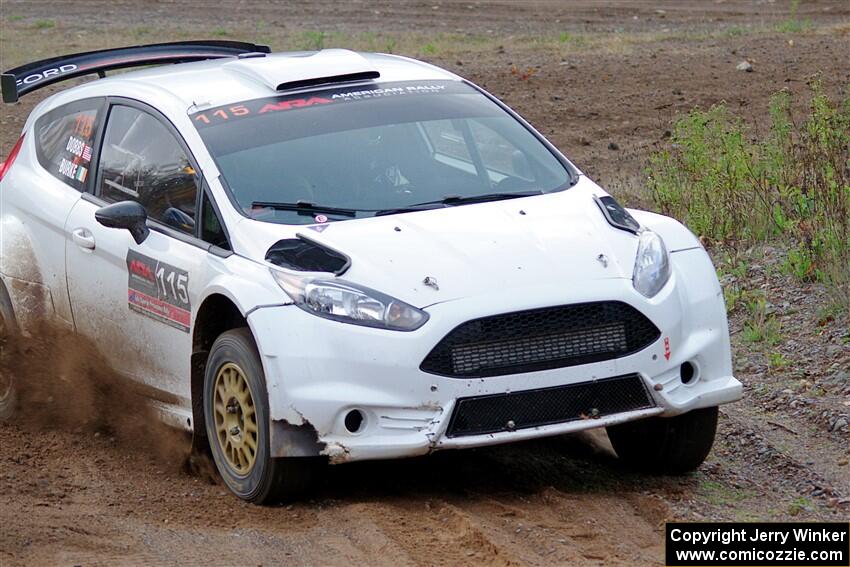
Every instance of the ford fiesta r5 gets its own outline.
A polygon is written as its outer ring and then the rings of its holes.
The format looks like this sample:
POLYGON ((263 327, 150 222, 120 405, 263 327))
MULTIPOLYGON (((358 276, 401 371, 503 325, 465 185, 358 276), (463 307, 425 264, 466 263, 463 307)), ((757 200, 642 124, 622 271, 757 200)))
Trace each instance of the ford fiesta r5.
MULTIPOLYGON (((45 315, 95 341, 117 371, 142 385, 167 420, 192 430, 200 444, 208 446, 226 486, 245 501, 268 502, 303 495, 319 464, 423 455, 438 450, 484 446, 605 427, 618 456, 634 466, 674 474, 694 469, 707 457, 714 438, 719 405, 741 398, 741 385, 733 376, 723 295, 707 252, 687 229, 671 218, 623 208, 515 113, 482 89, 445 70, 403 57, 336 50, 271 54, 266 47, 233 42, 187 42, 79 54, 26 65, 2 75, 6 102, 63 79, 130 66, 177 62, 88 82, 50 96, 33 111, 0 174, 2 253, 0 260, 0 309, 4 328, 25 333, 45 315)), ((14 405, 14 386, 6 377, 0 413, 9 415, 14 405)))

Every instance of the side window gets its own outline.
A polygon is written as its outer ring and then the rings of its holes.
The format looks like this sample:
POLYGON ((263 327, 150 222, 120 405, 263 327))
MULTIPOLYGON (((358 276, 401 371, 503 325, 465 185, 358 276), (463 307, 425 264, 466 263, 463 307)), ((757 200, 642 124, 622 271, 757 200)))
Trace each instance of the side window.
POLYGON ((87 180, 90 172, 93 148, 101 117, 102 104, 100 99, 77 102, 53 111, 41 118, 36 125, 36 143, 38 160, 45 169, 58 179, 79 191, 85 190, 87 180))
POLYGON ((203 198, 201 228, 201 239, 208 243, 212 244, 226 250, 230 250, 230 246, 225 232, 220 219, 209 197, 208 193, 204 193, 203 198))
POLYGON ((182 147, 172 133, 158 119, 143 111, 131 107, 116 105, 110 111, 101 152, 98 185, 98 194, 108 202, 135 200, 144 206, 150 218, 157 220, 170 227, 194 235, 198 189, 198 176, 182 147))

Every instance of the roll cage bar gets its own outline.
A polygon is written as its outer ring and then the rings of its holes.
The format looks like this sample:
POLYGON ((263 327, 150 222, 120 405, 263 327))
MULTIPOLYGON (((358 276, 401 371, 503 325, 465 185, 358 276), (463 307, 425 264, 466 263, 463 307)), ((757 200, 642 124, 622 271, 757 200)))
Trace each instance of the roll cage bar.
POLYGON ((106 71, 134 67, 167 63, 178 63, 237 56, 252 53, 271 53, 268 46, 236 41, 202 40, 165 43, 101 50, 60 56, 31 63, 9 70, 0 75, 0 86, 4 103, 16 103, 20 97, 48 85, 69 79, 96 73, 103 78, 106 71))

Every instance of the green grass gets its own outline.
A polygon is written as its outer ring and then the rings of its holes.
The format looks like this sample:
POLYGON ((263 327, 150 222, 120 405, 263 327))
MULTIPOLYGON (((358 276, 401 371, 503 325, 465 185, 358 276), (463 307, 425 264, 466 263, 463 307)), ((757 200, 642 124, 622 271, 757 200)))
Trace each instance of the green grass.
POLYGON ((715 257, 716 271, 719 280, 724 283, 723 289, 726 307, 728 313, 732 313, 741 305, 746 303, 751 297, 753 293, 743 288, 742 283, 749 270, 749 263, 744 259, 740 258, 736 251, 724 253, 719 251, 715 257))
POLYGON ((306 31, 301 34, 301 40, 300 49, 309 51, 316 50, 320 50, 325 48, 325 44, 326 36, 325 32, 319 31, 314 31, 306 31))
POLYGON ((839 303, 832 303, 828 305, 822 306, 818 309, 818 325, 823 326, 841 317, 845 312, 844 308, 839 303))
POLYGON ((747 261, 737 258, 731 258, 728 264, 721 264, 721 268, 725 272, 733 276, 738 279, 742 279, 747 275, 749 268, 749 264, 747 261))
POLYGON ((813 27, 812 21, 808 20, 789 19, 778 24, 775 29, 778 33, 794 34, 801 33, 810 29, 813 27))
POLYGON ((789 365, 790 361, 785 358, 781 353, 773 352, 768 354, 768 361, 771 368, 776 369, 780 369, 785 367, 789 365))
POLYGON ((728 313, 732 313, 742 308, 747 308, 749 313, 753 313, 753 305, 760 304, 761 301, 764 301, 764 294, 760 291, 752 291, 744 288, 739 281, 724 287, 724 294, 728 313))
MULTIPOLYGON (((575 34, 567 32, 561 32, 558 37, 558 43, 569 48, 571 50, 585 50, 591 42, 591 38, 589 36, 581 34, 575 34)), ((609 47, 613 47, 616 46, 622 37, 620 33, 615 33, 607 38, 609 47)), ((601 40, 603 38, 597 37, 595 41, 601 40)), ((596 45, 602 46, 600 43, 596 45)))
POLYGON ((781 342, 781 324, 776 318, 774 314, 768 312, 767 306, 767 302, 764 295, 756 295, 747 301, 747 307, 749 314, 749 319, 744 323, 743 332, 743 341, 750 343, 759 343, 771 347, 781 342))
POLYGON ((736 310, 741 300, 741 296, 742 292, 739 285, 735 284, 732 285, 724 286, 723 290, 724 292, 724 297, 727 313, 731 313, 736 310))
POLYGON ((753 321, 745 323, 742 337, 745 342, 752 343, 762 343, 768 346, 774 346, 782 340, 779 323, 773 317, 765 322, 757 322, 753 321))
POLYGON ((33 25, 34 28, 41 30, 54 28, 56 25, 55 21, 52 20, 48 20, 36 20, 33 25))
POLYGON ((398 46, 398 40, 391 37, 387 38, 381 51, 391 54, 397 50, 398 46))
POLYGON ((717 481, 705 480, 699 483, 698 490, 701 494, 710 504, 718 506, 732 506, 753 496, 752 492, 728 486, 717 481))
POLYGON ((782 272, 792 276, 801 281, 815 281, 817 274, 815 260, 809 250, 804 246, 799 245, 788 249, 786 257, 782 265, 782 272))
POLYGON ((765 517, 763 513, 756 511, 740 510, 736 510, 732 517, 734 521, 739 522, 761 522, 765 521, 765 517))
POLYGON ((753 32, 752 28, 732 25, 726 28, 721 32, 723 36, 728 37, 736 37, 745 35, 753 32))
POLYGON ((813 27, 810 20, 801 20, 798 18, 799 0, 792 0, 791 5, 791 12, 790 17, 777 25, 775 29, 780 33, 787 33, 791 34, 796 33, 801 33, 810 29, 813 27))
POLYGON ((789 505, 787 510, 790 515, 794 516, 798 515, 804 511, 810 511, 813 509, 813 505, 812 501, 804 497, 800 497, 793 500, 789 505))

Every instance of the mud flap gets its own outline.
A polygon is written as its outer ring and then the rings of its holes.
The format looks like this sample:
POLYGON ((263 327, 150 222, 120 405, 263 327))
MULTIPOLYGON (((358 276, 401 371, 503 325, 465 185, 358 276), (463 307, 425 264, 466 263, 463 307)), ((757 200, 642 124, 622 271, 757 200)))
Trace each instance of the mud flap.
MULTIPOLYGON (((10 304, 18 307, 13 311, 18 330, 25 333, 33 329, 36 325, 45 320, 52 319, 55 314, 52 295, 49 288, 41 284, 10 278, 5 282, 9 286, 7 290, 10 304)), ((5 309, 3 312, 5 317, 5 309)))
POLYGON ((205 454, 210 454, 209 444, 206 434, 203 400, 204 374, 207 360, 209 355, 209 351, 195 351, 191 357, 191 389, 192 411, 192 444, 193 452, 197 452, 205 454))
POLYGON ((2 319, 2 326, 6 328, 2 330, 13 333, 18 330, 17 321, 9 293, 3 281, 0 279, 0 319, 2 319))

